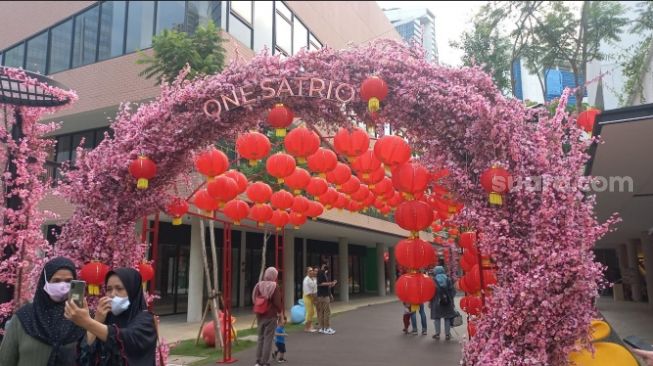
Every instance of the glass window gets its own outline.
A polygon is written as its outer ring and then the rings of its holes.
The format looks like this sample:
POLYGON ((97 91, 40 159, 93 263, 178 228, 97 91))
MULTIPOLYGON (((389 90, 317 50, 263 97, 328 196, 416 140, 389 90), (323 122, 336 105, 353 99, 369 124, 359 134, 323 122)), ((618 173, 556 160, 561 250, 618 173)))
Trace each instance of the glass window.
POLYGON ((48 32, 46 31, 27 41, 26 70, 28 70, 44 74, 46 73, 46 62, 48 39, 48 32))
POLYGON ((5 52, 5 66, 13 67, 22 68, 23 66, 25 47, 25 43, 22 43, 17 46, 5 52))
POLYGON ((108 127, 105 128, 103 128, 96 130, 95 136, 95 140, 93 146, 93 147, 97 147, 104 139, 105 137, 104 135, 107 131, 110 137, 112 134, 112 130, 108 127))
POLYGON ((154 22, 154 1, 129 1, 128 17, 126 52, 131 52, 147 48, 151 46, 154 22))
POLYGON ((69 20, 51 29, 50 55, 49 66, 49 73, 52 74, 70 68, 71 46, 72 42, 73 24, 73 20, 69 20))
POLYGON ((57 137, 57 151, 56 162, 61 163, 70 160, 71 146, 71 135, 65 135, 57 137))
POLYGON ((185 5, 185 1, 158 1, 157 14, 156 33, 160 34, 163 29, 167 29, 180 31, 184 31, 185 5))
POLYGON ((221 24, 221 1, 188 1, 187 18, 187 28, 189 33, 193 33, 198 26, 204 26, 208 24, 209 20, 213 20, 214 23, 218 28, 221 24))
POLYGON ((321 48, 322 48, 322 44, 312 35, 314 34, 310 34, 309 37, 309 49, 310 51, 317 50, 321 48))
POLYGON ((308 31, 306 27, 295 17, 293 28, 293 54, 298 53, 302 47, 308 47, 308 31))
POLYGON ((251 41, 251 35, 252 31, 248 26, 231 13, 229 16, 229 33, 244 44, 249 48, 252 48, 251 41))
POLYGON ((292 27, 290 23, 282 16, 280 14, 276 14, 276 30, 275 34, 276 38, 276 46, 282 48, 286 54, 290 54, 292 50, 292 27))
POLYGON ((102 3, 101 17, 100 22, 99 60, 103 60, 121 55, 123 53, 124 33, 125 21, 126 1, 107 1, 102 3))
POLYGON ((292 18, 292 13, 290 10, 283 2, 279 1, 275 1, 276 10, 283 15, 290 21, 292 18))
POLYGON ((254 22, 254 51, 257 52, 261 51, 266 45, 270 51, 273 43, 272 39, 273 31, 273 3, 270 1, 254 1, 255 10, 254 13, 255 17, 254 22))
POLYGON ((237 14, 246 21, 251 24, 252 22, 252 1, 231 1, 230 4, 231 10, 237 14))
POLYGON ((84 65, 95 62, 97 40, 98 34, 99 12, 99 7, 97 6, 75 17, 75 25, 73 51, 73 67, 84 65))

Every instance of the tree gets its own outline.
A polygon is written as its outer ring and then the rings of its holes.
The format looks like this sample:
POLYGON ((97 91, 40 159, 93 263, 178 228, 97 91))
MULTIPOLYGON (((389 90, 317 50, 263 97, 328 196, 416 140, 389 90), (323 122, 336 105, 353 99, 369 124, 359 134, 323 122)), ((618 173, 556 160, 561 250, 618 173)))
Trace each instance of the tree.
POLYGON ((627 101, 632 104, 638 95, 643 99, 640 101, 644 102, 643 87, 644 78, 642 76, 648 71, 650 66, 647 62, 647 57, 653 44, 653 3, 648 1, 638 3, 637 7, 639 15, 630 29, 631 32, 646 36, 642 42, 631 47, 621 58, 622 73, 625 80, 619 102, 623 104, 627 101))
POLYGON ((225 61, 225 50, 222 46, 224 40, 214 23, 209 22, 205 27, 198 27, 194 34, 174 30, 165 30, 153 38, 152 45, 154 52, 153 56, 141 53, 141 58, 137 60, 137 64, 149 65, 138 74, 149 79, 155 77, 158 84, 162 81, 171 82, 175 79, 186 64, 190 65, 190 71, 186 78, 193 79, 200 75, 208 75, 217 73, 223 69, 225 61))

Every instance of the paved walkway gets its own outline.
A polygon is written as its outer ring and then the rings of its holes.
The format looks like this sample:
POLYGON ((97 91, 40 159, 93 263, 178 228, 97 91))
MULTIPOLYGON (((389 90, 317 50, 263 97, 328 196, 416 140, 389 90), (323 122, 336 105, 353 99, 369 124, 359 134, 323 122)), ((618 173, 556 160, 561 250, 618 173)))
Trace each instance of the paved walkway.
POLYGON ((622 301, 615 301, 610 297, 601 297, 597 302, 597 307, 601 313, 608 321, 621 338, 632 335, 636 335, 653 344, 653 309, 648 304, 622 301))

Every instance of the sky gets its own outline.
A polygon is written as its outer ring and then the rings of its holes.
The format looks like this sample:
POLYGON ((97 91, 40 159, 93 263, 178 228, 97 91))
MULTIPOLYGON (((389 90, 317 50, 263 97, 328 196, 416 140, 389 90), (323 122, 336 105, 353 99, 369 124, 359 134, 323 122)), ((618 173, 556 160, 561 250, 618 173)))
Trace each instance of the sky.
POLYGON ((458 66, 462 65, 461 58, 463 54, 461 50, 456 49, 450 46, 448 42, 458 40, 464 30, 471 28, 470 22, 472 17, 476 12, 487 1, 376 1, 381 8, 428 8, 435 15, 436 31, 436 40, 439 53, 439 57, 440 63, 453 66, 458 66))

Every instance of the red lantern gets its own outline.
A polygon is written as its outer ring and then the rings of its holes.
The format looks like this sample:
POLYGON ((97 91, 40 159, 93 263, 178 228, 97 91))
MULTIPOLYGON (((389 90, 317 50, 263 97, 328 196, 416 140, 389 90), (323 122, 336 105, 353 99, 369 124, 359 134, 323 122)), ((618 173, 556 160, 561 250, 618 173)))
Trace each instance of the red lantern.
POLYGON ((166 212, 172 217, 172 225, 182 225, 182 217, 189 211, 189 206, 187 202, 179 197, 175 197, 168 205, 166 208, 166 212))
POLYGON ((228 202, 227 203, 224 208, 223 211, 227 217, 231 219, 235 225, 240 225, 240 221, 248 217, 250 208, 248 204, 244 201, 235 199, 228 202))
POLYGON ((213 212, 219 208, 218 201, 213 198, 208 192, 207 189, 200 189, 194 194, 192 202, 199 209, 207 216, 211 216, 213 212))
POLYGON ((476 244, 476 232, 474 231, 467 231, 462 233, 459 240, 459 244, 462 248, 467 249, 475 246, 476 244))
POLYGON ((362 210, 363 209, 363 205, 360 203, 359 202, 350 200, 347 204, 347 210, 351 212, 358 212, 362 210))
MULTIPOLYGON (((268 184, 261 182, 256 182, 247 187, 246 193, 249 199, 254 202, 258 204, 262 204, 268 202, 272 194, 272 190, 268 184)), ((261 221, 266 221, 265 219, 261 221)))
POLYGON ((271 205, 275 208, 281 210, 285 210, 290 208, 293 204, 293 195, 286 190, 282 190, 272 194, 270 200, 271 205))
POLYGON ((414 269, 418 269, 434 265, 436 264, 436 258, 434 250, 430 244, 420 239, 404 239, 398 243, 395 249, 395 256, 398 264, 404 267, 414 269))
POLYGON ((359 179, 355 176, 352 175, 347 182, 344 183, 339 189, 341 192, 347 195, 350 195, 356 192, 360 189, 361 185, 359 179))
POLYGON ((368 108, 371 113, 377 112, 380 108, 380 102, 384 100, 388 93, 388 87, 384 80, 377 76, 372 76, 365 79, 361 85, 361 89, 360 91, 362 99, 368 102, 368 108))
POLYGON ((137 179, 137 189, 147 189, 149 184, 149 180, 153 178, 156 174, 157 170, 156 164, 152 160, 145 156, 140 156, 131 162, 128 168, 129 173, 135 178, 137 179))
POLYGON ((249 166, 256 166, 260 160, 267 156, 270 152, 271 148, 270 142, 266 136, 257 132, 252 132, 239 135, 236 141, 236 149, 239 155, 249 160, 249 166))
POLYGON ((309 173, 304 169, 300 168, 296 168, 294 172, 289 176, 285 177, 285 183, 288 187, 292 189, 294 194, 296 195, 300 194, 302 190, 306 188, 306 186, 310 183, 311 177, 309 173))
POLYGON ((310 156, 316 152, 320 146, 320 138, 316 133, 304 127, 298 127, 289 132, 284 141, 285 150, 291 155, 297 158, 298 162, 302 164, 306 162, 306 158, 310 156))
POLYGON ((390 213, 392 209, 388 206, 385 206, 379 209, 379 210, 382 214, 387 216, 390 213))
POLYGON ((496 275, 496 270, 484 269, 483 272, 483 289, 487 289, 497 284, 498 281, 496 275))
POLYGON ((98 296, 100 293, 100 286, 104 284, 106 274, 110 271, 110 267, 107 265, 98 261, 91 261, 83 266, 80 271, 80 278, 87 283, 88 287, 88 294, 94 296, 98 296))
POLYGON ((461 267, 465 272, 467 272, 471 271, 474 265, 476 265, 476 262, 470 261, 469 257, 463 256, 460 261, 461 267))
POLYGON ((138 264, 138 270, 141 276, 143 289, 146 289, 146 283, 154 278, 154 269, 152 265, 148 262, 144 261, 138 264))
POLYGON ((289 224, 289 215, 287 212, 280 210, 275 210, 272 215, 272 216, 268 222, 276 228, 276 231, 281 231, 285 225, 289 224))
MULTIPOLYGON (((367 184, 370 189, 374 189, 376 184, 380 182, 385 178, 386 178, 385 174, 385 170, 383 168, 379 168, 366 175, 365 173, 357 172, 357 176, 360 178, 363 183, 367 184)), ((392 187, 391 180, 390 182, 390 187, 392 187)))
POLYGON ((478 265, 479 264, 475 264, 472 268, 465 276, 465 280, 470 292, 474 293, 480 291, 481 287, 480 278, 480 271, 478 265))
POLYGON ((323 205, 318 202, 310 201, 309 209, 305 212, 306 217, 310 217, 315 221, 324 211, 323 205))
POLYGON ((392 182, 390 178, 384 177, 381 181, 375 184, 374 187, 370 187, 375 195, 379 196, 383 196, 387 193, 393 190, 393 186, 392 182))
POLYGON ((286 128, 292 124, 294 118, 294 114, 290 108, 283 105, 284 104, 279 103, 272 108, 268 114, 267 121, 270 126, 275 128, 275 136, 280 137, 286 136, 286 128))
POLYGON ((402 302, 416 305, 421 304, 432 299, 436 292, 436 288, 433 279, 421 273, 413 273, 411 274, 404 274, 396 282, 395 290, 398 297, 402 302))
POLYGON ((209 181, 213 179, 213 177, 217 176, 225 172, 229 166, 229 161, 227 156, 221 151, 211 147, 210 149, 202 152, 197 155, 195 159, 195 166, 197 171, 207 177, 209 181))
POLYGON ((423 192, 426 188, 429 181, 429 174, 427 170, 419 164, 409 162, 398 166, 392 170, 392 181, 395 188, 401 192, 406 193, 410 199, 417 194, 423 192))
POLYGON ((414 234, 419 231, 425 229, 430 226, 433 221, 433 211, 429 205, 420 201, 406 201, 399 205, 395 214, 395 222, 403 229, 410 231, 414 234))
POLYGON ((469 295, 462 298, 460 302, 460 306, 462 310, 471 315, 480 315, 482 308, 482 300, 477 296, 473 296, 469 295))
POLYGON ((385 205, 385 204, 382 200, 378 199, 377 198, 374 202, 374 206, 376 209, 380 209, 387 205, 385 205))
POLYGON ((400 193, 393 190, 393 196, 387 200, 387 204, 392 207, 396 207, 403 202, 405 201, 400 193))
POLYGON ((306 187, 306 192, 313 196, 317 199, 318 196, 320 196, 325 193, 328 189, 328 185, 326 181, 324 179, 316 177, 312 177, 309 183, 306 187))
POLYGON ((370 192, 367 186, 363 185, 360 185, 358 190, 351 195, 351 199, 358 202, 361 202, 367 199, 370 192))
POLYGON ((243 194, 246 190, 248 185, 248 181, 244 174, 236 170, 230 170, 223 174, 228 177, 233 179, 237 184, 238 188, 238 194, 243 194))
POLYGON ((250 210, 249 214, 249 218, 257 222, 258 226, 263 226, 265 222, 269 221, 273 215, 273 209, 267 204, 255 204, 250 210))
POLYGON ((289 220, 290 218, 290 222, 294 227, 295 229, 299 229, 299 227, 305 224, 307 220, 307 216, 302 213, 296 212, 291 212, 290 215, 289 220))
POLYGON ((448 233, 449 237, 454 238, 459 234, 459 230, 455 228, 450 228, 448 231, 448 233))
POLYGON ((481 176, 481 184, 485 191, 489 193, 489 203, 495 205, 502 205, 503 203, 502 195, 508 193, 512 184, 512 178, 506 169, 496 166, 494 166, 486 170, 481 176))
POLYGON ((308 209, 309 209, 310 205, 310 201, 306 198, 302 196, 295 196, 293 199, 292 207, 292 211, 303 214, 305 214, 308 209))
POLYGON ((467 327, 468 333, 470 337, 474 337, 475 336, 477 332, 477 328, 474 321, 468 321, 467 327))
POLYGON ((328 188, 327 192, 323 194, 318 197, 319 202, 327 209, 329 209, 334 206, 334 205, 337 201, 339 197, 339 195, 337 191, 332 188, 328 188))
POLYGON ((369 135, 363 130, 359 128, 354 128, 350 131, 345 128, 340 128, 334 138, 334 148, 337 153, 347 156, 350 162, 352 162, 354 158, 359 156, 367 151, 369 147, 369 135))
POLYGON ((342 194, 338 194, 338 198, 337 199, 333 205, 335 209, 341 210, 346 207, 348 206, 349 200, 346 196, 342 194))
POLYGON ((372 150, 368 150, 356 158, 352 164, 352 168, 357 172, 361 173, 364 180, 368 179, 371 173, 377 169, 381 168, 381 161, 377 159, 372 150))
POLYGON ((287 154, 281 153, 276 153, 269 157, 266 162, 266 170, 268 174, 278 179, 278 183, 284 183, 284 178, 289 176, 295 171, 296 167, 295 159, 291 156, 287 154))
POLYGON ((369 207, 373 205, 375 203, 376 197, 371 191, 368 193, 368 197, 362 202, 365 207, 369 207))
POLYGON ((210 195, 217 200, 220 208, 227 202, 235 198, 238 194, 238 187, 237 183, 233 179, 228 177, 224 175, 222 175, 215 178, 207 184, 207 190, 210 195))
POLYGON ((328 149, 319 148, 315 153, 308 157, 307 161, 309 170, 315 173, 319 173, 320 177, 325 178, 327 173, 335 169, 338 162, 336 154, 332 151, 328 149))
POLYGON ((598 109, 592 108, 588 108, 587 110, 580 112, 577 119, 577 123, 580 128, 587 132, 591 134, 593 131, 595 122, 597 115, 599 115, 601 111, 598 109))
POLYGON ((345 164, 338 162, 336 166, 332 171, 328 172, 326 178, 328 182, 334 184, 337 188, 348 181, 351 176, 351 169, 345 164))
POLYGON ((409 161, 411 156, 411 149, 407 142, 402 137, 391 135, 386 135, 379 139, 374 146, 374 152, 377 158, 383 163, 386 168, 391 168, 405 163, 409 161))

